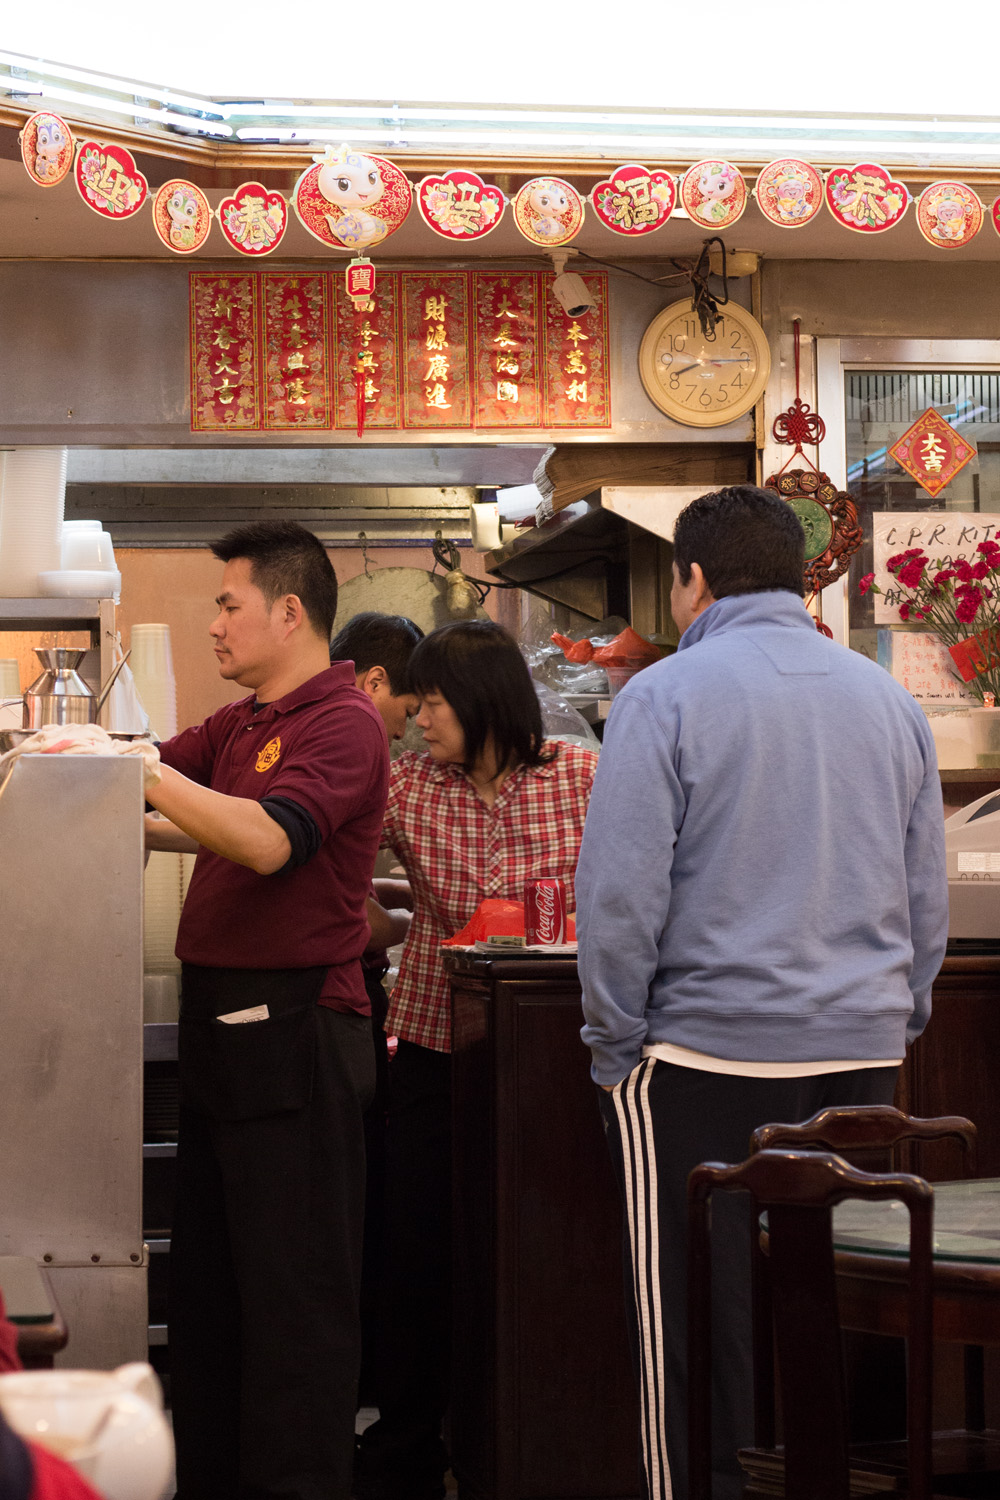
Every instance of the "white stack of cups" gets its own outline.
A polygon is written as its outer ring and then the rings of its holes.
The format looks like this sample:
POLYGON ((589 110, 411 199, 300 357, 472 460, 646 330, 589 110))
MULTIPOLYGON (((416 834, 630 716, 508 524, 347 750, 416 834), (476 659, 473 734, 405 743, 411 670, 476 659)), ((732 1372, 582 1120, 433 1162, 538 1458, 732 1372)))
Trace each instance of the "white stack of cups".
MULTIPOLYGON (((177 977, 181 968, 174 951, 185 884, 185 860, 192 863, 192 857, 153 851, 146 867, 144 895, 144 920, 145 1020, 150 1021, 176 1020, 178 1005, 177 977)), ((145 623, 132 626, 130 641, 132 652, 130 662, 137 691, 150 719, 150 727, 157 739, 167 739, 177 732, 176 685, 173 668, 169 625, 156 623, 145 623)))
POLYGON ((0 597, 37 597, 39 572, 59 569, 66 482, 67 448, 12 448, 5 457, 0 508, 0 597))

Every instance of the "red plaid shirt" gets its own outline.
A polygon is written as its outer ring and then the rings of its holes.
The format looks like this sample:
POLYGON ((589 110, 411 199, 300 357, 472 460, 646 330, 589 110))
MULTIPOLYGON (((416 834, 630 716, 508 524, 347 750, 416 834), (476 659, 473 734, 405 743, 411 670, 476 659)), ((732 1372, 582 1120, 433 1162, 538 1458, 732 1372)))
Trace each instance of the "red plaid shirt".
POLYGON ((427 753, 408 752, 391 765, 389 795, 382 842, 398 855, 408 874, 414 897, 414 919, 407 938, 385 1029, 404 1040, 440 1051, 451 1051, 450 993, 439 944, 466 925, 483 898, 522 900, 527 879, 544 876, 562 877, 567 883, 571 911, 573 881, 597 757, 596 751, 549 741, 544 750, 556 752, 552 760, 537 767, 522 766, 503 782, 493 807, 487 807, 464 772, 457 765, 436 763, 427 753))

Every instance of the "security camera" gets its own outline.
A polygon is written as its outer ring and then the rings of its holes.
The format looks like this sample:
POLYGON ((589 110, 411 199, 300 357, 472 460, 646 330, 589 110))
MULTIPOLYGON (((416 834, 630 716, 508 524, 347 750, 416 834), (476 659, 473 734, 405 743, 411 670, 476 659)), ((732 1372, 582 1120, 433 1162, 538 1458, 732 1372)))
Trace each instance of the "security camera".
POLYGON ((596 301, 580 275, 566 272, 565 267, 567 256, 565 252, 551 254, 556 273, 553 285, 554 295, 568 316, 578 317, 597 307, 596 301))

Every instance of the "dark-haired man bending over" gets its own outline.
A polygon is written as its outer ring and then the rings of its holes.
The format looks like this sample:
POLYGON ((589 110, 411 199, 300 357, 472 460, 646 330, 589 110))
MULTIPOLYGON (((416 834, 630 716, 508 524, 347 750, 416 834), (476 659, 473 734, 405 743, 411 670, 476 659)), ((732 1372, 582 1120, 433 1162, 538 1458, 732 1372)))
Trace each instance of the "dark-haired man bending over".
POLYGON ((388 753, 385 725, 347 663, 330 664, 328 643, 336 606, 336 579, 322 543, 294 522, 264 522, 241 527, 212 548, 225 565, 212 634, 221 675, 254 691, 162 745, 163 779, 149 799, 170 823, 147 819, 147 844, 153 848, 200 848, 176 944, 183 966, 180 1054, 181 1111, 177 1199, 171 1247, 170 1344, 179 1500, 348 1500, 361 1335, 358 1310, 364 1190, 363 1116, 375 1075, 368 1006, 360 959, 369 936, 365 910, 387 793, 388 753))
MULTIPOLYGON (((375 880, 367 909, 372 938, 361 960, 371 1007, 371 1022, 376 1065, 375 1094, 365 1117, 367 1179, 361 1305, 363 1338, 359 1405, 377 1405, 379 1399, 375 1363, 375 1342, 380 1298, 385 1231, 385 1165, 389 1075, 389 1061, 385 1026, 389 1000, 382 983, 388 968, 387 949, 404 942, 411 922, 412 900, 408 880, 375 880)), ((408 689, 408 663, 413 650, 425 633, 410 618, 367 610, 352 617, 330 643, 330 661, 351 661, 357 686, 369 696, 384 722, 390 742, 403 739, 409 717, 417 712, 418 700, 408 689)))

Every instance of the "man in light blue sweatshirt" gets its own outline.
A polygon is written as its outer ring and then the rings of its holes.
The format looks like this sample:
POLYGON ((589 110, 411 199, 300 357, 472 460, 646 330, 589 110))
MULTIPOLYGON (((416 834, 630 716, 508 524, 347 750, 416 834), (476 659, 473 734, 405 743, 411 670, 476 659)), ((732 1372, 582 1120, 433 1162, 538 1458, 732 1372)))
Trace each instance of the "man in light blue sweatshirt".
MULTIPOLYGON (((682 636, 677 654, 635 676, 613 703, 595 780, 575 882, 586 1041, 623 1200, 627 1258, 626 1301, 643 1414, 641 1441, 647 1500, 686 1500, 686 1176, 699 1161, 743 1161, 753 1129, 769 1121, 800 1121, 826 1106, 891 1103, 904 1047, 923 1031, 946 943, 947 901, 941 792, 930 725, 913 698, 880 667, 820 635, 802 603, 804 537, 794 511, 773 492, 741 485, 704 496, 684 509, 676 524, 671 609, 682 636)), ((752 1442, 748 1215, 739 1200, 721 1194, 715 1208, 714 1467, 716 1500, 742 1495, 736 1449, 752 1442)))

